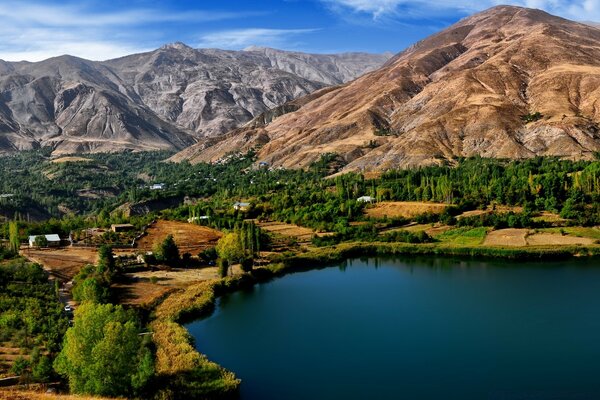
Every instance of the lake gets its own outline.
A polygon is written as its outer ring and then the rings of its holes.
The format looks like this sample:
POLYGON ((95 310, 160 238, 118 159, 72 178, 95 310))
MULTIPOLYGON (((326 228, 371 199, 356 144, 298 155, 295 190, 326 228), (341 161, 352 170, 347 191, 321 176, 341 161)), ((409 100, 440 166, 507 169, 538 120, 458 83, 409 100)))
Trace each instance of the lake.
POLYGON ((521 400, 600 399, 600 271, 598 259, 577 259, 557 262, 517 262, 425 257, 354 259, 333 267, 290 275, 220 298, 214 315, 187 325, 200 351, 242 379, 241 398, 245 400, 264 399, 475 399, 521 400))

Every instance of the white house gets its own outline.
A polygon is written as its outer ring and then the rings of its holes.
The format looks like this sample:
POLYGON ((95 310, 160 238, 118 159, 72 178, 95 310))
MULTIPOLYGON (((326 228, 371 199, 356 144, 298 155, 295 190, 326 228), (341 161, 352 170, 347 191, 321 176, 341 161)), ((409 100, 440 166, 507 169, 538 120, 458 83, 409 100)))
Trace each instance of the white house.
POLYGON ((36 247, 35 242, 37 237, 39 236, 43 236, 46 238, 47 242, 47 247, 56 247, 60 246, 61 240, 58 234, 48 234, 46 235, 37 235, 29 236, 29 247, 31 248, 36 247))
POLYGON ((250 207, 250 203, 246 202, 235 202, 233 206, 234 210, 246 210, 250 207))
POLYGON ((164 189, 166 185, 163 183, 155 183, 157 184, 153 184, 150 186, 150 190, 164 190, 164 189))
POLYGON ((355 201, 360 202, 366 202, 371 203, 375 201, 375 199, 373 197, 369 196, 364 196, 360 197, 355 201))
POLYGON ((205 215, 204 216, 194 217, 188 218, 188 223, 192 223, 198 221, 205 221, 210 219, 210 217, 205 215))

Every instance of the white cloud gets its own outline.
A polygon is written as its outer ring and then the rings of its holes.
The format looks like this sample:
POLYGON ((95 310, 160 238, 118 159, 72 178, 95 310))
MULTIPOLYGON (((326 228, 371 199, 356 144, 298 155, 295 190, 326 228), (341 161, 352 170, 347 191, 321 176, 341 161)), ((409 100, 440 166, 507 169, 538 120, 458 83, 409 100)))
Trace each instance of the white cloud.
POLYGON ((99 12, 91 10, 89 2, 80 2, 85 5, 48 5, 38 2, 28 2, 9 0, 0 2, 0 58, 9 61, 37 61, 58 55, 67 54, 94 60, 104 60, 147 50, 148 42, 153 42, 157 45, 161 44, 162 39, 158 31, 154 29, 153 24, 184 23, 197 23, 237 18, 255 15, 259 13, 217 12, 209 11, 171 12, 155 8, 133 8, 110 12, 99 12))
POLYGON ((237 29, 214 32, 203 35, 197 45, 199 47, 230 49, 239 49, 254 45, 259 46, 278 47, 285 46, 289 48, 289 40, 294 37, 300 35, 317 31, 317 29, 277 29, 255 28, 250 28, 246 29, 237 29))
POLYGON ((404 19, 409 19, 415 16, 422 18, 427 15, 438 16, 449 11, 468 13, 479 11, 501 4, 505 4, 542 9, 550 13, 575 20, 600 20, 600 0, 481 0, 477 1, 471 0, 320 0, 333 11, 342 15, 349 12, 356 14, 368 15, 374 20, 387 18, 404 19))

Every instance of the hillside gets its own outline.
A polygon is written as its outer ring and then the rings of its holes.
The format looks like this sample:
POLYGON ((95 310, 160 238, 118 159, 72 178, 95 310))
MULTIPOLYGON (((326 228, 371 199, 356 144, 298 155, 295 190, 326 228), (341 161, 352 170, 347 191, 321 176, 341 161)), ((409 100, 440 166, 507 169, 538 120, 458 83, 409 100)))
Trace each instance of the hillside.
POLYGON ((0 61, 0 153, 49 146, 55 148, 55 154, 133 150, 138 151, 149 150, 182 149, 196 142, 199 137, 218 135, 241 125, 265 111, 329 85, 343 83, 382 65, 390 56, 365 54, 314 55, 259 48, 242 51, 227 51, 212 49, 193 49, 181 43, 174 43, 148 53, 137 54, 103 62, 94 62, 70 56, 62 56, 35 63, 0 61))
POLYGON ((218 159, 230 152, 260 146, 259 159, 275 166, 296 167, 307 166, 325 153, 337 153, 346 160, 345 170, 382 170, 390 168, 441 163, 457 156, 473 156, 519 158, 547 155, 575 158, 589 158, 600 149, 600 107, 600 29, 550 15, 542 11, 508 6, 499 6, 469 17, 397 54, 381 68, 333 90, 321 92, 301 106, 263 126, 252 125, 224 136, 221 140, 197 144, 175 156, 172 160, 208 161, 218 159))

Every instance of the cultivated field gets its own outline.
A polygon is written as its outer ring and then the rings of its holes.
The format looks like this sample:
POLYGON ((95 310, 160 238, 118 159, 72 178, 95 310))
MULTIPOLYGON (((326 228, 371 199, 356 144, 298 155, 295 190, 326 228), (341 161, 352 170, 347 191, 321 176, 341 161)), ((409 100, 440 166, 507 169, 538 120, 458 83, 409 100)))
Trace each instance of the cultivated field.
POLYGON ((511 247, 534 246, 555 246, 578 245, 592 245, 596 243, 596 239, 587 237, 581 237, 545 232, 536 233, 535 231, 524 229, 502 229, 488 233, 483 245, 494 246, 507 246, 511 247))
POLYGON ((148 228, 145 235, 137 242, 137 250, 147 251, 151 251, 156 244, 162 242, 169 234, 173 235, 175 242, 179 248, 180 254, 189 253, 195 256, 206 248, 214 246, 218 240, 222 235, 219 231, 203 226, 177 221, 173 221, 159 220, 148 228))
POLYGON ((491 246, 526 246, 527 244, 526 236, 530 230, 526 229, 502 229, 488 233, 484 241, 484 245, 491 246))
POLYGON ((84 265, 97 263, 97 250, 93 248, 70 248, 48 249, 26 249, 21 251, 22 255, 34 262, 41 264, 45 269, 49 271, 50 275, 64 281, 70 281, 79 271, 84 265))
POLYGON ((291 237, 301 242, 310 241, 315 232, 311 229, 292 224, 289 224, 277 222, 258 222, 256 225, 268 232, 276 234, 287 237, 291 237))
POLYGON ((386 217, 390 218, 399 217, 408 218, 427 213, 432 213, 441 214, 448 206, 448 204, 420 202, 381 202, 369 207, 365 211, 366 215, 372 218, 382 218, 386 217))
POLYGON ((111 285, 111 288, 119 301, 120 304, 136 306, 141 306, 153 304, 157 300, 173 290, 173 288, 163 285, 153 283, 149 280, 143 280, 134 278, 129 276, 121 281, 111 285))

